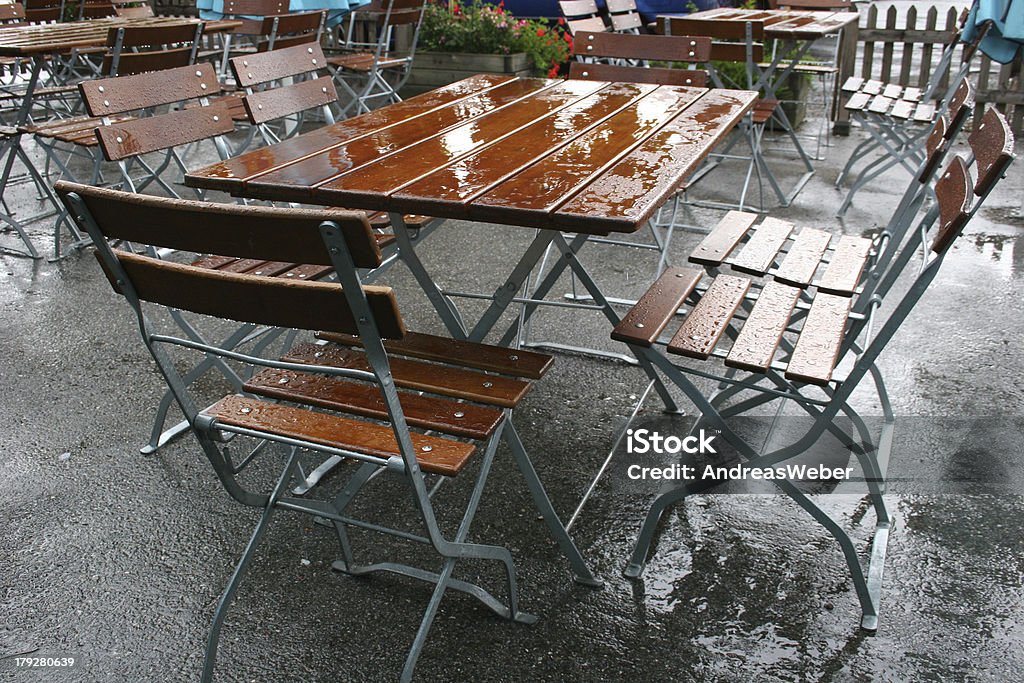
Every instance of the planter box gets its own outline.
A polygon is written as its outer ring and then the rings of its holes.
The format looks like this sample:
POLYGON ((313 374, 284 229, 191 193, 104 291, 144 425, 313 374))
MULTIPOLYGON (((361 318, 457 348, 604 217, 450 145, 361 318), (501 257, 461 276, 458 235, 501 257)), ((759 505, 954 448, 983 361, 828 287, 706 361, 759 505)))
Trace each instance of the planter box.
POLYGON ((460 53, 418 52, 414 58, 410 76, 401 93, 403 97, 414 95, 481 73, 495 73, 522 76, 530 75, 532 68, 532 62, 524 52, 505 55, 460 53))

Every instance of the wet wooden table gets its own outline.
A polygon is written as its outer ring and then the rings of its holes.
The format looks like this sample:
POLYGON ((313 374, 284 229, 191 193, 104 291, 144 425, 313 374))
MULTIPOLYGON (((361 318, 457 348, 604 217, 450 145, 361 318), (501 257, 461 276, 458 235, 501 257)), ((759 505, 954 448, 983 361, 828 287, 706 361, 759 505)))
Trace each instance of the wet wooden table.
MULTIPOLYGON (((401 102, 187 174, 187 185, 226 191, 236 196, 390 212, 401 258, 409 267, 453 335, 481 341, 516 297, 531 271, 551 244, 565 255, 531 294, 541 300, 566 267, 572 270, 613 324, 619 320, 575 255, 589 236, 635 232, 644 224, 754 104, 754 92, 602 82, 550 80, 482 74, 401 102), (402 215, 418 214, 541 229, 492 299, 491 307, 470 330, 451 300, 442 293, 419 260, 402 215)), ((515 338, 511 328, 502 341, 515 338)))
MULTIPOLYGON (((833 96, 833 118, 837 133, 845 135, 849 129, 848 115, 840 104, 841 93, 838 86, 853 74, 855 66, 859 15, 855 10, 845 11, 812 11, 793 9, 748 10, 744 9, 720 8, 685 15, 685 19, 721 22, 736 22, 759 21, 764 23, 765 38, 784 41, 799 46, 794 50, 778 50, 771 71, 778 69, 787 52, 791 52, 789 66, 780 68, 775 80, 783 79, 806 53, 814 41, 839 33, 836 67, 838 71, 833 96)), ((672 22, 681 17, 658 16, 657 30, 668 35, 673 35, 672 22)))

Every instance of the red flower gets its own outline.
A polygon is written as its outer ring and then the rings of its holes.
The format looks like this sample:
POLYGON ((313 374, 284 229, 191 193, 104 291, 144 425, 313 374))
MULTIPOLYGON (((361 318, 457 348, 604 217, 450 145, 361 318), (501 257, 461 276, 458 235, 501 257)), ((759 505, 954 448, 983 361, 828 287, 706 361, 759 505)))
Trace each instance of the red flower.
POLYGON ((538 28, 540 29, 537 29, 536 34, 538 37, 542 37, 546 34, 546 30, 542 28, 538 28))
POLYGON ((548 72, 548 78, 556 78, 559 74, 559 67, 556 63, 548 72))
POLYGON ((559 17, 558 19, 558 23, 560 26, 564 26, 566 23, 565 18, 563 17, 559 17))

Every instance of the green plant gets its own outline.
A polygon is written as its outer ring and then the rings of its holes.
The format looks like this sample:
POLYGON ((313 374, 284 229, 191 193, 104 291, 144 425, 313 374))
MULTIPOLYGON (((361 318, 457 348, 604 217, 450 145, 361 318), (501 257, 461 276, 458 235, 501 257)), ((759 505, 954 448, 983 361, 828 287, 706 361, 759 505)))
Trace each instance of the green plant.
POLYGON ((543 21, 517 19, 504 9, 503 2, 496 6, 470 0, 464 3, 454 0, 445 3, 433 0, 427 4, 419 39, 421 48, 426 51, 497 54, 525 53, 531 58, 536 72, 555 77, 568 61, 572 47, 572 38, 560 25, 552 26, 543 21))

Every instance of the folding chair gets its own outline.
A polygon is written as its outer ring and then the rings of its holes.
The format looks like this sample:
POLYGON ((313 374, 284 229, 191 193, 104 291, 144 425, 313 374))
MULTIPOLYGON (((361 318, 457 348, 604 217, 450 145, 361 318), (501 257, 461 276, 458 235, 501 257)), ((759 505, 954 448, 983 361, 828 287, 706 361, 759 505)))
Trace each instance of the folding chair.
MULTIPOLYGON (((224 78, 228 73, 228 62, 231 57, 312 42, 319 42, 326 22, 326 11, 299 12, 289 13, 288 2, 284 0, 226 0, 224 4, 224 17, 241 20, 243 25, 231 32, 225 34, 220 55, 219 75, 224 78)), ((211 56, 212 52, 201 54, 202 59, 211 56)))
MULTIPOLYGON (((215 610, 201 680, 211 681, 223 618, 272 516, 279 510, 301 512, 331 521, 343 556, 332 567, 355 576, 381 571, 395 572, 435 585, 402 672, 402 681, 409 681, 442 597, 448 588, 468 593, 502 617, 526 624, 536 619, 520 610, 513 557, 506 548, 467 540, 500 439, 506 441, 536 505, 581 583, 599 586, 555 514, 512 423, 512 411, 552 362, 549 356, 416 334, 407 330, 390 287, 361 286, 355 269, 379 266, 380 254, 364 214, 337 210, 299 210, 201 203, 140 196, 61 182, 56 188, 71 212, 98 245, 98 257, 116 292, 124 296, 137 315, 142 336, 222 485, 237 502, 262 510, 261 518, 215 610), (220 349, 161 331, 145 313, 152 307, 168 306, 218 318, 308 330, 324 330, 345 345, 312 344, 296 349, 279 362, 220 349), (340 283, 292 282, 199 269, 108 248, 108 239, 154 244, 170 249, 319 264, 334 269, 340 283), (240 394, 229 394, 211 404, 181 377, 171 353, 214 355, 260 369, 240 394), (348 507, 365 486, 382 474, 398 474, 413 498, 409 523, 423 530, 396 529, 351 516, 348 507), (349 529, 385 534, 433 547, 444 563, 439 572, 388 561, 358 565, 349 529), (299 497, 288 489, 306 453, 345 459, 355 467, 341 491, 321 485, 299 497), (432 497, 438 482, 460 476, 474 459, 480 465, 457 531, 443 531, 436 517, 432 497), (452 576, 459 559, 495 561, 503 572, 508 598, 507 605, 479 586, 452 576), (274 468, 270 479, 261 483, 248 467, 255 462, 274 468)), ((391 512, 397 501, 389 497, 386 507, 391 512)))
POLYGON ((841 88, 847 97, 845 107, 853 119, 870 135, 854 149, 835 182, 837 189, 851 175, 858 162, 863 162, 836 215, 843 216, 851 205, 856 194, 861 188, 891 168, 899 166, 912 175, 922 159, 921 144, 936 117, 947 109, 961 82, 966 76, 974 54, 987 29, 982 30, 971 43, 964 45, 958 70, 950 71, 963 26, 963 20, 959 29, 952 33, 924 89, 857 77, 848 78, 841 88))
POLYGON ((236 83, 244 89, 245 97, 243 101, 249 124, 259 133, 265 144, 272 144, 297 133, 301 128, 304 113, 311 110, 318 111, 327 124, 334 124, 334 117, 330 106, 337 102, 337 92, 331 78, 317 79, 317 72, 325 67, 325 57, 319 43, 310 43, 232 58, 230 64, 236 83), (281 124, 272 127, 274 121, 281 124), (296 77, 307 79, 295 81, 296 77))
MULTIPOLYGON (((749 161, 737 204, 701 200, 692 202, 696 205, 743 210, 751 180, 756 172, 760 191, 759 210, 765 210, 762 181, 766 180, 781 206, 789 206, 813 175, 814 168, 777 99, 761 97, 740 130, 742 135, 733 137, 721 152, 712 154, 714 161, 710 161, 690 179, 690 188, 719 165, 722 159, 737 158, 749 161), (788 192, 784 192, 765 158, 763 146, 763 139, 768 123, 773 121, 790 139, 805 170, 788 192), (750 156, 730 155, 731 151, 740 138, 745 138, 751 150, 750 156)), ((706 65, 714 87, 737 87, 745 89, 770 91, 771 86, 766 83, 757 65, 764 61, 764 21, 744 22, 688 19, 684 17, 666 17, 664 23, 664 35, 706 36, 713 39, 710 62, 706 65), (743 82, 725 83, 721 69, 715 66, 716 62, 731 62, 743 64, 743 82)))
MULTIPOLYGON (((868 426, 848 401, 860 382, 870 375, 885 413, 891 415, 883 380, 875 362, 935 277, 952 244, 1013 161, 1013 137, 1004 117, 992 108, 984 116, 984 126, 970 136, 973 159, 954 158, 935 185, 938 202, 921 218, 919 230, 911 230, 896 255, 875 274, 876 284, 850 294, 822 286, 796 287, 777 278, 765 283, 731 275, 718 275, 705 287, 698 285, 704 273, 694 269, 667 270, 611 335, 648 359, 693 402, 701 415, 694 425, 719 429, 722 438, 739 452, 745 468, 778 466, 808 450, 827 430, 854 453, 864 473, 876 521, 868 569, 862 567, 856 545, 846 531, 789 479, 772 481, 839 541, 862 609, 862 629, 877 630, 884 556, 891 522, 883 497, 884 469, 892 443, 891 426, 875 441, 868 426), (779 399, 797 405, 813 419, 813 425, 780 449, 752 443, 735 431, 728 419, 779 399), (686 315, 675 335, 665 338, 662 333, 687 299, 686 315), (848 434, 836 421, 841 413, 850 419, 854 433, 848 434), (674 362, 669 356, 684 356, 704 364, 674 362), (714 388, 692 381, 691 376, 714 380, 714 388), (717 370, 719 360, 742 376, 717 370), (750 313, 735 315, 746 301, 750 313), (975 165, 977 181, 971 182, 970 164, 975 165)), ((714 485, 714 480, 697 479, 658 496, 648 511, 625 575, 640 577, 660 518, 668 507, 714 485)))
POLYGON ((566 22, 566 26, 570 34, 575 38, 576 33, 581 32, 601 33, 610 30, 601 15, 595 0, 559 0, 559 9, 566 22))
POLYGON ((626 33, 639 34, 643 21, 635 0, 606 0, 606 9, 612 31, 620 33, 626 33))
POLYGON ((345 117, 371 111, 370 102, 381 102, 380 106, 401 101, 398 92, 409 78, 426 5, 425 0, 384 0, 378 8, 362 8, 354 10, 348 17, 345 42, 339 52, 329 54, 327 61, 337 84, 352 101, 342 109, 345 117), (408 49, 396 54, 394 48, 395 28, 404 26, 412 30, 408 49), (371 36, 364 40, 356 38, 355 29, 359 23, 370 27, 371 36))
POLYGON ((116 16, 124 18, 146 18, 154 16, 153 7, 147 0, 113 0, 111 3, 116 16))

